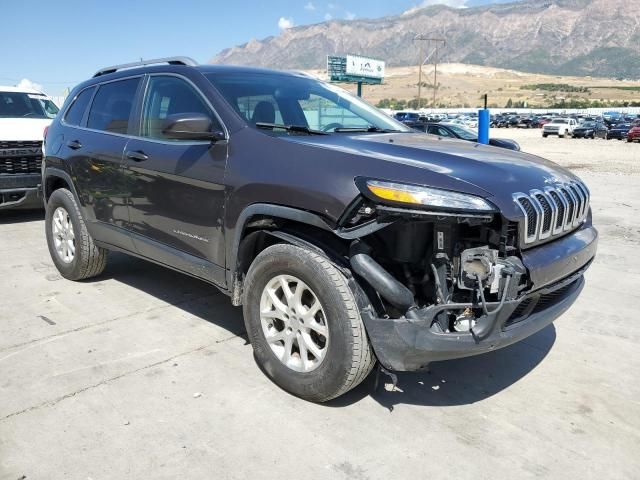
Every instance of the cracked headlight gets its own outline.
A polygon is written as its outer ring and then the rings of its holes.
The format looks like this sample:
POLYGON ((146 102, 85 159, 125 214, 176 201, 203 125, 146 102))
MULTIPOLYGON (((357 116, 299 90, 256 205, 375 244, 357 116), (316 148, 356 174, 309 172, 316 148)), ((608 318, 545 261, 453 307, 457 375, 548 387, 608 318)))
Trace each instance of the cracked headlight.
POLYGON ((495 211, 495 207, 484 199, 478 196, 434 188, 418 186, 374 180, 368 180, 364 183, 370 195, 380 200, 397 203, 434 207, 439 209, 456 210, 495 211))

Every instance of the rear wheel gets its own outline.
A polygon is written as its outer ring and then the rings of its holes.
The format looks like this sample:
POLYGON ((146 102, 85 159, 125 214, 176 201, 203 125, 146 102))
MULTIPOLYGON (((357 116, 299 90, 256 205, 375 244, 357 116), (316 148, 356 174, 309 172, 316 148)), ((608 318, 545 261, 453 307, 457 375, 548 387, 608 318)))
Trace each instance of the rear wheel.
POLYGON ((92 238, 88 232, 73 194, 68 189, 59 189, 54 191, 49 200, 46 207, 45 226, 47 242, 51 257, 56 267, 62 276, 71 280, 80 280, 90 278, 99 275, 105 269, 108 251, 95 245, 92 238))
POLYGON ((243 309, 245 323, 256 361, 267 376, 284 390, 309 401, 324 402, 342 395, 362 382, 373 368, 375 361, 353 294, 344 275, 326 258, 312 251, 291 245, 279 244, 270 247, 261 252, 252 263, 245 281, 243 309))

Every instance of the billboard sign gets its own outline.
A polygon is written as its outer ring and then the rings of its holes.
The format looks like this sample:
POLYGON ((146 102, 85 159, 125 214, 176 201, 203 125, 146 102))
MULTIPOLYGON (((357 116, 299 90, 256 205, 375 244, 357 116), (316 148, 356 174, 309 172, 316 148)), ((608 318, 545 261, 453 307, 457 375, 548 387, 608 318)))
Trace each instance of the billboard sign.
POLYGON ((385 70, 385 63, 384 61, 353 55, 346 55, 346 74, 358 77, 381 79, 384 78, 385 70))
POLYGON ((360 83, 367 84, 379 84, 383 81, 385 70, 385 62, 357 55, 349 55, 345 56, 327 56, 327 70, 330 80, 334 82, 360 83))

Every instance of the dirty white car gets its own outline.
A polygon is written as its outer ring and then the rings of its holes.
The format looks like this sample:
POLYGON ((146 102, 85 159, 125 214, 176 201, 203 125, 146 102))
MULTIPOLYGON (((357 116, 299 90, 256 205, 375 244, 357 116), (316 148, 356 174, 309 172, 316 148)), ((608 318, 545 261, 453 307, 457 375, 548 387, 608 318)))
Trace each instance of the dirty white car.
POLYGON ((39 192, 41 181, 41 171, 43 135, 44 130, 58 113, 58 108, 52 100, 41 92, 29 89, 0 86, 0 210, 18 208, 42 208, 39 192))
POLYGON ((556 135, 561 138, 567 138, 571 136, 574 130, 578 125, 576 120, 572 118, 554 118, 551 122, 544 125, 543 127, 542 136, 546 138, 547 136, 552 135, 556 135))

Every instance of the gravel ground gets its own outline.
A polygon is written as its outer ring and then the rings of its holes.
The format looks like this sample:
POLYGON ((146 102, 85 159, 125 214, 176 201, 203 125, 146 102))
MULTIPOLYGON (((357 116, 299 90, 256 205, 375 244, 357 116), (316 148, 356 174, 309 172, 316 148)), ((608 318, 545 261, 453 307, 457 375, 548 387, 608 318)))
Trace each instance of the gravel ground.
POLYGON ((579 175, 598 173, 609 175, 640 175, 640 143, 630 143, 618 140, 559 138, 553 136, 542 138, 540 129, 492 129, 490 135, 496 138, 511 138, 520 143, 522 150, 531 153, 550 159, 570 169, 579 175))
POLYGON ((640 301, 639 146, 613 141, 541 138, 539 131, 501 130, 493 134, 518 140, 525 151, 545 156, 575 170, 591 188, 594 219, 601 233, 599 253, 587 276, 586 289, 573 307, 553 325, 519 344, 478 357, 433 364, 430 373, 400 375, 398 391, 373 390, 373 377, 341 399, 326 405, 314 405, 291 397, 269 382, 256 366, 243 334, 242 313, 211 287, 183 275, 119 254, 112 255, 105 274, 91 282, 73 283, 61 279, 51 262, 44 239, 41 213, 1 214, 0 218, 0 479, 245 479, 249 478, 374 479, 392 478, 467 479, 636 479, 640 470, 640 348, 640 328, 635 301, 640 301))

